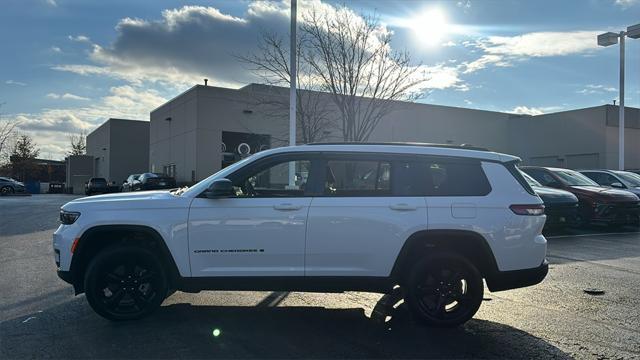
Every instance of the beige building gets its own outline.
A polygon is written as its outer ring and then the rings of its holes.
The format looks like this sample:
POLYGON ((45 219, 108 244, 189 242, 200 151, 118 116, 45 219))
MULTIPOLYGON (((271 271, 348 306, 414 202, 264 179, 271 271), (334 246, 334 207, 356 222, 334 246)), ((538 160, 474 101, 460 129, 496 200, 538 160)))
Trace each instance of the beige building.
POLYGON ((103 177, 109 182, 114 182, 119 186, 130 175, 136 173, 147 172, 149 168, 149 129, 151 124, 147 121, 111 118, 86 136, 86 154, 93 157, 94 165, 93 177, 103 177))
MULTIPOLYGON (((458 144, 470 144, 520 156, 526 164, 583 168, 617 168, 617 106, 608 105, 536 116, 516 115, 506 113, 417 103, 394 102, 390 113, 383 119, 369 138, 371 142, 407 141, 458 144)), ((242 157, 245 152, 252 153, 268 147, 287 145, 288 119, 286 108, 276 116, 270 103, 288 103, 288 89, 252 84, 240 89, 231 89, 197 85, 151 112, 149 148, 149 166, 151 171, 167 173, 176 177, 178 182, 187 183, 200 180, 215 172, 225 165, 242 157)), ((640 109, 626 108, 626 168, 640 168, 640 109)), ((340 141, 341 133, 335 128, 327 128, 322 134, 322 141, 340 141)), ((313 93, 325 104, 332 104, 328 94, 313 93)))

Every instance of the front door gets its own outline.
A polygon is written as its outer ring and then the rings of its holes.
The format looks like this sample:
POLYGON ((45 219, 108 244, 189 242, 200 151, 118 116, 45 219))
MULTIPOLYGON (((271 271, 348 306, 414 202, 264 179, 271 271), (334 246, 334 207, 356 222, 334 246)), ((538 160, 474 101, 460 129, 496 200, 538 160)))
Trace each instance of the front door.
POLYGON ((213 199, 202 196, 193 200, 189 217, 189 245, 192 275, 201 277, 218 276, 304 276, 304 256, 308 211, 312 198, 308 196, 307 184, 311 171, 311 160, 302 156, 293 154, 259 160, 240 169, 227 177, 235 184, 236 196, 228 198, 213 199), (290 181, 290 171, 294 173, 290 181))

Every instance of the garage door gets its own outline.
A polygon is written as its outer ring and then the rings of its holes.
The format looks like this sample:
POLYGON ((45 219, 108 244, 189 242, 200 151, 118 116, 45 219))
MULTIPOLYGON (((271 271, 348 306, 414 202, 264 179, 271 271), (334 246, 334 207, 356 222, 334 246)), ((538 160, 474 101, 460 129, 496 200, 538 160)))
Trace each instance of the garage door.
POLYGON ((574 154, 566 156, 566 164, 568 168, 575 169, 591 169, 599 167, 599 153, 591 153, 589 154, 574 154))
POLYGON ((531 157, 529 161, 529 165, 534 166, 545 166, 552 167, 557 166, 559 165, 558 158, 557 156, 539 156, 537 157, 531 157))

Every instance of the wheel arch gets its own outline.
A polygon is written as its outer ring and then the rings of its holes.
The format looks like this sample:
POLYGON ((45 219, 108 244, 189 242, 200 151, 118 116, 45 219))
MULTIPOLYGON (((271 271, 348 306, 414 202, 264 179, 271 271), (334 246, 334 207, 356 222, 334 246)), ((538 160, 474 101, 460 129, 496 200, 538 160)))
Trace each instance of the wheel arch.
POLYGON ((407 272, 412 263, 426 252, 441 251, 447 251, 462 255, 474 264, 478 269, 484 278, 491 278, 498 270, 496 259, 486 239, 480 234, 476 232, 467 230, 421 230, 413 234, 406 240, 397 257, 391 272, 391 277, 400 283, 402 283, 407 272))
POLYGON ((158 231, 149 226, 141 225, 99 225, 90 228, 83 232, 75 248, 70 267, 71 279, 76 295, 84 292, 84 274, 87 267, 92 258, 100 251, 110 246, 123 245, 135 245, 144 247, 153 251, 158 257, 168 271, 168 277, 170 284, 176 284, 180 277, 179 271, 172 255, 163 238, 158 231))

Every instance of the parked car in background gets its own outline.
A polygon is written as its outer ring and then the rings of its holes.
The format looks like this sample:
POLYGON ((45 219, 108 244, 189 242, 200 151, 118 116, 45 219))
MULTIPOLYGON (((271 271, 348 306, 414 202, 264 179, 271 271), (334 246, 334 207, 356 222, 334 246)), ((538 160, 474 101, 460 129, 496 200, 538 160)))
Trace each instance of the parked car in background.
POLYGON ((134 191, 138 187, 139 183, 138 177, 139 178, 141 174, 132 174, 123 182, 122 187, 122 191, 125 192, 134 191))
POLYGON ((631 172, 614 170, 581 170, 580 172, 602 186, 627 190, 639 196, 640 196, 640 175, 631 172))
POLYGON ((545 213, 547 217, 545 224, 545 230, 556 229, 577 224, 579 202, 577 197, 572 193, 567 191, 544 186, 525 172, 522 172, 522 175, 538 196, 543 200, 545 207, 545 213))
POLYGON ((579 199, 578 225, 594 224, 605 225, 617 225, 638 224, 640 213, 640 199, 635 194, 622 190, 603 187, 579 172, 569 169, 525 166, 520 168, 543 185, 571 192, 579 199))
POLYGON ((85 194, 89 196, 95 194, 103 194, 109 192, 109 187, 106 178, 91 178, 85 185, 85 194))
POLYGON ((26 191, 23 183, 8 177, 0 177, 0 195, 8 195, 16 193, 23 193, 26 191))
POLYGON ((133 190, 149 190, 170 189, 176 187, 176 182, 174 178, 164 174, 160 173, 144 173, 138 177, 139 185, 133 190))

